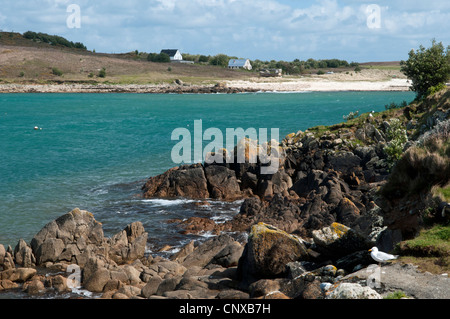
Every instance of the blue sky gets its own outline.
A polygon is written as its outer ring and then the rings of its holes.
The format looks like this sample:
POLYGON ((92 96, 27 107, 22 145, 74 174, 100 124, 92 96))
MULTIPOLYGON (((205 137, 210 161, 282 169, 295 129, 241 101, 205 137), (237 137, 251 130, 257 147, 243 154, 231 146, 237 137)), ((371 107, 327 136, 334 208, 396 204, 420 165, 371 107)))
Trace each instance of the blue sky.
POLYGON ((400 60, 407 58, 407 53, 421 44, 428 47, 433 38, 445 45, 450 45, 450 1, 446 0, 367 0, 144 0, 13 0, 0 0, 0 30, 22 32, 30 30, 60 35, 74 41, 83 42, 90 50, 94 49, 98 52, 116 53, 133 51, 158 52, 164 48, 178 48, 184 53, 214 55, 220 53, 253 59, 270 60, 293 60, 336 58, 359 62, 400 60), (80 9, 80 28, 68 28, 67 20, 73 12, 66 12, 70 4, 76 4, 80 9), (379 11, 373 11, 373 4, 379 11))

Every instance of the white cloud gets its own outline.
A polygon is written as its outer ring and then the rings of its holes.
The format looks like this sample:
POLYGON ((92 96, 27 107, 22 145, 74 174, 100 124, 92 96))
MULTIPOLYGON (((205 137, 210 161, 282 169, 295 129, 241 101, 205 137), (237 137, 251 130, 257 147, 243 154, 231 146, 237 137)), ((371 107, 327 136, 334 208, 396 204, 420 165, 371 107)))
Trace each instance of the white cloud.
POLYGON ((0 29, 9 29, 21 32, 32 30, 58 34, 84 43, 92 50, 107 52, 122 52, 134 50, 157 52, 160 48, 176 47, 190 53, 215 54, 220 53, 264 59, 327 58, 336 57, 351 60, 382 60, 404 58, 413 43, 428 43, 431 37, 448 44, 450 37, 447 31, 450 25, 450 2, 445 0, 411 1, 402 0, 394 1, 382 0, 362 2, 358 0, 308 0, 304 1, 284 0, 135 0, 121 1, 95 0, 76 0, 81 9, 81 29, 68 29, 65 23, 67 17, 66 8, 73 0, 37 0, 32 2, 23 0, 0 0, 0 29), (381 28, 375 30, 367 27, 366 5, 376 2, 381 8, 381 28))

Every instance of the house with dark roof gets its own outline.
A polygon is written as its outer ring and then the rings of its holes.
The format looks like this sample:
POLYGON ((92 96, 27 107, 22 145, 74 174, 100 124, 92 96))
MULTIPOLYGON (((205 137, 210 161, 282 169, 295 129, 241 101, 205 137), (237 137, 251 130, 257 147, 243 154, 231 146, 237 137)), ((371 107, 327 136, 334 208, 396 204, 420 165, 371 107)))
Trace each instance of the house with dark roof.
POLYGON ((177 49, 164 49, 159 53, 164 53, 168 55, 169 55, 171 61, 182 61, 183 59, 183 58, 179 50, 177 49))
POLYGON ((242 68, 244 69, 251 70, 252 68, 252 66, 249 59, 230 59, 228 64, 228 68, 233 69, 238 69, 242 68))

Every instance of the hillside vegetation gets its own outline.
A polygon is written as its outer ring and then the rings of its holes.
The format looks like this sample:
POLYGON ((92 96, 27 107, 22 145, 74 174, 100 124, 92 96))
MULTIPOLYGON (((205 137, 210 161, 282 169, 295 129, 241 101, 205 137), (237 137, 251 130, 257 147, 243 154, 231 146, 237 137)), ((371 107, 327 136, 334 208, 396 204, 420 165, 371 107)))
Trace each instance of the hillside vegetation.
POLYGON ((68 41, 68 45, 53 44, 39 40, 36 33, 37 40, 28 39, 19 33, 11 33, 1 32, 0 37, 0 83, 91 83, 146 84, 171 83, 177 79, 190 83, 199 84, 208 84, 227 79, 246 79, 255 74, 247 71, 237 70, 230 70, 219 66, 197 64, 157 63, 147 61, 147 55, 137 52, 118 54, 95 53, 84 49, 84 45, 68 41), (98 75, 103 68, 105 73, 104 78, 98 75))
POLYGON ((402 76, 399 62, 375 62, 362 64, 335 59, 321 60, 310 59, 303 61, 296 59, 290 62, 284 61, 266 61, 256 60, 252 61, 253 71, 241 70, 230 70, 226 68, 229 59, 237 57, 220 54, 213 56, 183 53, 183 59, 195 63, 191 64, 170 63, 159 61, 153 61, 152 56, 160 54, 135 51, 115 54, 99 53, 88 50, 84 44, 79 42, 73 42, 62 37, 38 32, 28 31, 23 34, 12 32, 0 32, 0 83, 38 84, 57 83, 83 83, 94 84, 98 83, 121 84, 159 84, 172 83, 177 80, 194 85, 213 84, 228 80, 253 80, 259 76, 259 70, 267 68, 278 68, 283 70, 283 74, 290 78, 307 77, 312 75, 329 73, 338 80, 356 80, 381 81, 402 76))

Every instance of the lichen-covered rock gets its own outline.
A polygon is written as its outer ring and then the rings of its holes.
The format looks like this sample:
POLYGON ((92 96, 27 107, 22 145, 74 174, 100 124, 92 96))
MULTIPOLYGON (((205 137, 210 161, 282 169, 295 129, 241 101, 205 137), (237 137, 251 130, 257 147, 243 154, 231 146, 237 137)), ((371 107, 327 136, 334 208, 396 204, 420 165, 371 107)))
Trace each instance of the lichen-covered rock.
POLYGON ((301 239, 293 235, 289 234, 270 225, 262 223, 253 226, 238 267, 238 272, 242 278, 251 282, 261 278, 271 278, 284 276, 286 271, 286 264, 295 261, 308 259, 308 253, 306 248, 301 239))
POLYGON ((338 257, 347 255, 362 250, 368 249, 369 242, 360 234, 354 230, 342 224, 336 223, 332 223, 331 225, 312 232, 313 239, 318 249, 324 252, 329 256, 338 257))
POLYGON ((326 299, 382 299, 381 295, 376 292, 376 291, 369 287, 364 287, 358 284, 354 283, 341 283, 335 288, 330 290, 327 294, 326 299))

